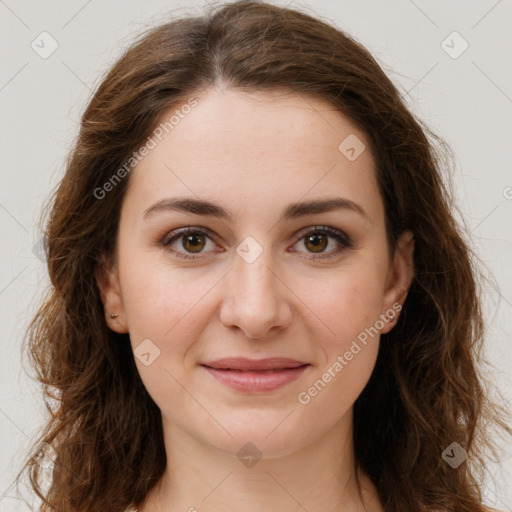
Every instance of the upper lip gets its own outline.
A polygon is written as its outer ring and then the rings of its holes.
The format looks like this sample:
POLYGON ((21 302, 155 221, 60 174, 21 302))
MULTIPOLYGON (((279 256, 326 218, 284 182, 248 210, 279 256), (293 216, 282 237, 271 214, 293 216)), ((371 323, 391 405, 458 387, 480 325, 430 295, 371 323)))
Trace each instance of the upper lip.
POLYGON ((294 368, 308 364, 303 362, 287 358, 277 357, 261 359, 258 360, 243 358, 225 358, 202 364, 205 366, 216 369, 229 369, 246 371, 250 371, 279 369, 294 368))

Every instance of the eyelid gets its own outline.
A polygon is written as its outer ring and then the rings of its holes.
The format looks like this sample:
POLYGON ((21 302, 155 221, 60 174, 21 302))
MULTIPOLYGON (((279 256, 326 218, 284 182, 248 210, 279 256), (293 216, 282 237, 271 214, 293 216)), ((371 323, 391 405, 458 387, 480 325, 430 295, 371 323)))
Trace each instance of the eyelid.
MULTIPOLYGON (((162 246, 178 258, 192 260, 201 258, 208 253, 189 253, 176 250, 170 247, 172 241, 177 240, 189 234, 200 234, 204 235, 218 245, 217 241, 218 239, 217 235, 207 228, 202 226, 188 226, 183 228, 179 228, 168 233, 164 236, 160 243, 162 246)), ((213 251, 216 252, 223 252, 221 251, 213 251)))
POLYGON ((325 234, 329 237, 335 239, 342 246, 328 252, 317 253, 313 253, 305 251, 293 251, 311 255, 305 258, 313 261, 317 261, 333 259, 339 256, 344 251, 353 247, 354 245, 351 238, 342 230, 328 226, 318 225, 314 226, 309 226, 296 233, 297 241, 292 245, 295 245, 307 235, 312 235, 316 233, 321 233, 325 234))
POLYGON ((172 240, 181 236, 192 233, 200 233, 206 235, 214 241, 218 240, 218 236, 212 231, 208 228, 201 226, 186 226, 188 227, 179 228, 167 233, 163 238, 162 241, 163 244, 167 244, 172 240))
POLYGON ((341 239, 344 244, 352 247, 353 243, 350 237, 343 231, 339 229, 328 226, 322 225, 315 225, 313 226, 309 226, 298 231, 295 235, 299 239, 308 234, 313 234, 317 232, 325 233, 335 238, 341 239))
MULTIPOLYGON (((342 230, 328 226, 318 225, 305 227, 294 234, 295 241, 292 247, 307 235, 312 235, 316 233, 323 233, 334 239, 341 244, 340 248, 324 253, 312 253, 305 251, 291 251, 309 254, 312 257, 307 257, 308 260, 319 260, 333 258, 345 250, 353 247, 353 243, 350 237, 342 230)), ((164 236, 160 243, 164 248, 171 245, 172 241, 177 240, 188 234, 203 234, 217 244, 218 236, 208 228, 201 226, 188 226, 183 228, 179 228, 168 233, 164 236)), ((172 249, 167 249, 179 258, 188 259, 198 259, 204 257, 209 252, 190 253, 178 251, 172 249)), ((212 252, 223 252, 221 251, 209 251, 212 252)))

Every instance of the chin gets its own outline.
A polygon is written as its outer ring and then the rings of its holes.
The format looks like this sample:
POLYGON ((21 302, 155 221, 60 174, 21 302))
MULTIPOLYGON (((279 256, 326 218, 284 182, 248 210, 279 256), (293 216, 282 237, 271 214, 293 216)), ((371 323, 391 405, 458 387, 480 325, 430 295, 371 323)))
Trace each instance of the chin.
POLYGON ((290 454, 307 444, 307 432, 298 425, 292 422, 287 423, 291 418, 285 419, 287 414, 281 414, 279 421, 270 421, 267 417, 267 421, 256 421, 253 416, 247 415, 244 421, 238 421, 231 423, 222 423, 231 436, 226 435, 212 437, 207 441, 220 450, 240 458, 240 452, 249 454, 253 451, 257 454, 269 459, 282 457, 290 454))

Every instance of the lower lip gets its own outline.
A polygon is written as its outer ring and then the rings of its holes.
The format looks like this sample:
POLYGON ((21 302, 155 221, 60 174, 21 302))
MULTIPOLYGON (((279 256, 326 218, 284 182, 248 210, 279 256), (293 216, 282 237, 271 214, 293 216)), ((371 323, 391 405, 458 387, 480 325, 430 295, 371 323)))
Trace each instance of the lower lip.
POLYGON ((204 366, 205 369, 220 382, 236 390, 244 392, 266 392, 276 390, 297 379, 306 369, 310 365, 304 365, 299 367, 279 370, 270 372, 244 371, 230 370, 219 370, 204 366))

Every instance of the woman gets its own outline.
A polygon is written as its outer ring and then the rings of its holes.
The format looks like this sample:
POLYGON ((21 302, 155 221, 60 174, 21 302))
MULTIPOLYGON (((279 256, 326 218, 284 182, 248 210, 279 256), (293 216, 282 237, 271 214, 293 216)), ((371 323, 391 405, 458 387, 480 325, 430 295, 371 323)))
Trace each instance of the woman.
POLYGON ((369 53, 346 34, 303 13, 258 2, 234 2, 205 17, 181 19, 153 29, 129 49, 106 76, 83 115, 79 137, 52 203, 46 232, 51 291, 30 327, 30 352, 50 402, 51 417, 37 444, 42 449, 25 464, 46 511, 273 511, 484 511, 480 485, 486 450, 495 448, 487 432, 492 423, 512 433, 484 393, 484 382, 479 365, 483 331, 477 272, 468 246, 451 213, 451 198, 440 177, 442 161, 427 134, 439 142, 407 109, 398 92, 369 53), (47 490, 39 488, 43 468, 52 468, 47 490))

